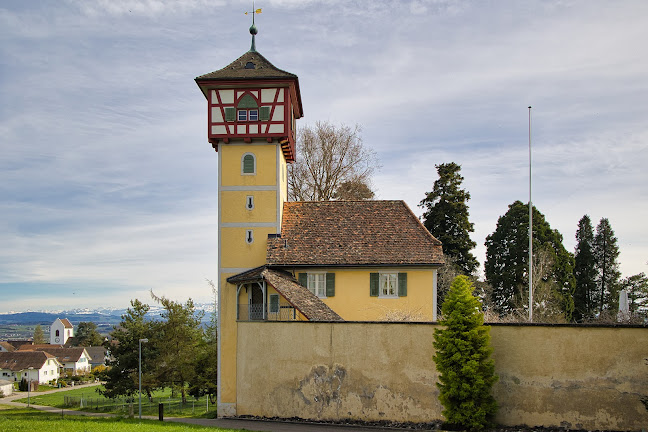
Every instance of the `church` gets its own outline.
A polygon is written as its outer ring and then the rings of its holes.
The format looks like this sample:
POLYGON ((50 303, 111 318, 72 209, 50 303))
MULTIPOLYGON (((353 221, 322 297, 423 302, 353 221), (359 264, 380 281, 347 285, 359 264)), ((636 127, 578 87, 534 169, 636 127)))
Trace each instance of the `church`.
POLYGON ((219 331, 218 416, 236 416, 237 353, 237 323, 241 321, 382 321, 391 313, 415 314, 427 321, 437 321, 437 270, 443 263, 442 247, 403 201, 356 201, 288 202, 287 166, 296 161, 296 121, 304 116, 298 77, 276 67, 256 50, 255 38, 257 29, 254 23, 250 29, 252 41, 250 50, 223 68, 197 77, 196 82, 207 101, 207 138, 218 155, 218 325, 219 331))

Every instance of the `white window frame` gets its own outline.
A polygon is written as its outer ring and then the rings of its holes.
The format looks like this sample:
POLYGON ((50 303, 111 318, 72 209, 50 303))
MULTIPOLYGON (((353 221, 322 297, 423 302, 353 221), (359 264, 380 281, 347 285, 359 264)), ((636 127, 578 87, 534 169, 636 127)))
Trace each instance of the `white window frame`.
POLYGON ((249 195, 247 196, 246 197, 246 202, 245 204, 246 210, 250 211, 254 209, 254 196, 250 195, 249 195))
POLYGON ((248 111, 245 109, 240 109, 238 110, 237 111, 237 119, 239 122, 243 122, 247 121, 248 117, 248 111))
POLYGON ((307 272, 307 288, 315 295, 320 298, 326 298, 326 272, 307 272))
POLYGON ((379 298, 398 298, 398 272, 385 272, 383 273, 379 273, 379 298), (391 289, 391 293, 389 292, 391 289))
POLYGON ((251 109, 249 110, 248 111, 248 121, 258 121, 259 119, 259 110, 257 109, 251 109))

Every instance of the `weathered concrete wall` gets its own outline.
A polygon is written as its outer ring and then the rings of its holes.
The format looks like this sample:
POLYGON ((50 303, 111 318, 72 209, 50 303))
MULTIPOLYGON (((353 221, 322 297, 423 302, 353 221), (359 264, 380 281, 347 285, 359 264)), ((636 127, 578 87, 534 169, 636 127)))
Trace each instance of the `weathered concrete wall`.
MULTIPOLYGON (((416 323, 385 323, 239 322, 237 354, 237 414, 318 419, 350 419, 425 422, 442 418, 436 383, 437 373, 432 358, 434 351, 432 344, 435 325, 416 323)), ((590 429, 638 430, 648 425, 648 413, 638 399, 648 392, 648 368, 644 360, 648 355, 648 328, 561 327, 551 326, 497 326, 491 329, 496 371, 500 378, 494 390, 500 409, 496 420, 503 425, 556 426, 590 429)))

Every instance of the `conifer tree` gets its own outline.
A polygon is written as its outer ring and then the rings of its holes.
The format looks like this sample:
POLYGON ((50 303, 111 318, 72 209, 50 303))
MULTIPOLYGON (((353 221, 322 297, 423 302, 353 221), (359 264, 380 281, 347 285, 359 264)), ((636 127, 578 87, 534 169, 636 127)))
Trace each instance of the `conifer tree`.
POLYGON ((618 293, 620 282, 620 274, 618 262, 619 250, 614 232, 608 219, 603 217, 597 226, 594 241, 594 255, 596 260, 597 278, 597 292, 596 298, 599 314, 606 310, 614 314, 618 308, 618 293))
POLYGON ((442 242, 444 254, 449 255, 464 274, 469 275, 475 272, 479 262, 470 251, 477 245, 470 237, 470 233, 474 231, 474 224, 469 221, 469 214, 467 202, 470 198, 470 193, 460 187, 464 179, 460 174, 461 166, 452 162, 436 165, 439 177, 434 183, 432 192, 427 192, 425 197, 418 205, 426 209, 423 215, 423 223, 430 233, 442 242))
POLYGON ((34 330, 33 337, 33 344, 44 344, 46 343, 44 335, 44 333, 40 324, 37 324, 34 330))
MULTIPOLYGON (((498 220, 495 232, 487 236, 485 244, 487 249, 485 267, 486 278, 493 288, 492 299, 495 307, 500 314, 510 313, 519 305, 523 304, 521 300, 528 284, 528 206, 520 201, 515 201, 509 208, 505 215, 501 216, 498 220)), ((554 284, 561 301, 565 319, 570 321, 573 311, 574 273, 573 275, 574 257, 562 245, 562 235, 556 230, 552 229, 542 213, 533 206, 533 240, 534 256, 537 251, 547 251, 546 245, 550 246, 552 253, 550 258, 553 264, 548 276, 554 284)))
POLYGON ((449 426, 471 429, 480 429, 490 426, 497 410, 497 404, 491 393, 493 385, 497 380, 494 370, 494 361, 490 358, 492 351, 490 344, 490 327, 483 325, 483 315, 480 302, 473 294, 473 285, 468 277, 463 275, 456 277, 442 307, 443 318, 440 322, 444 329, 435 329, 434 340, 435 353, 434 358, 439 375, 440 401, 444 407, 443 413, 449 426))
POLYGON ((576 241, 574 273, 575 279, 574 306, 574 320, 579 322, 585 319, 593 317, 595 311, 594 304, 594 297, 596 290, 596 262, 594 254, 594 230, 589 216, 585 215, 579 220, 576 236, 576 241))

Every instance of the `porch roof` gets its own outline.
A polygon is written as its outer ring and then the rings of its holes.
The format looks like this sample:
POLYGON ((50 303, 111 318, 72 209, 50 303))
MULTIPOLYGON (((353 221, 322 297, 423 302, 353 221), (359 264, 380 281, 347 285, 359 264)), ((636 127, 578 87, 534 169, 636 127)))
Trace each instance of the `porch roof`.
POLYGON ((233 284, 239 284, 263 280, 269 284, 290 304, 302 314, 310 321, 343 321, 343 319, 319 298, 298 282, 290 273, 265 266, 261 266, 228 278, 227 281, 233 284))

